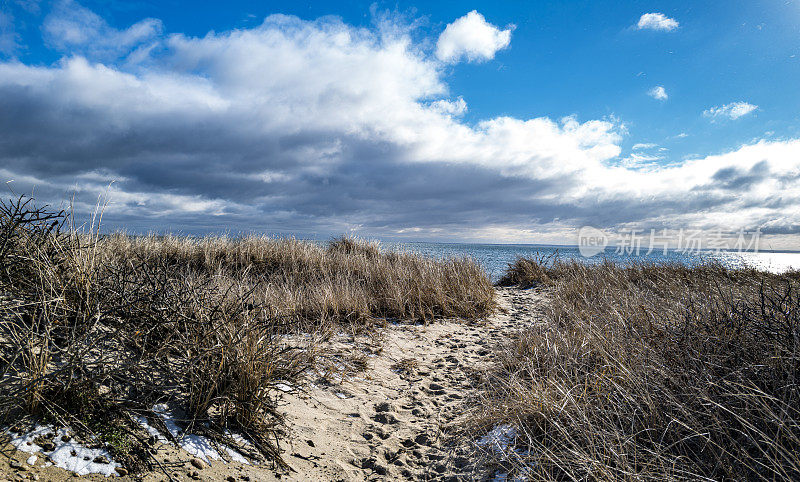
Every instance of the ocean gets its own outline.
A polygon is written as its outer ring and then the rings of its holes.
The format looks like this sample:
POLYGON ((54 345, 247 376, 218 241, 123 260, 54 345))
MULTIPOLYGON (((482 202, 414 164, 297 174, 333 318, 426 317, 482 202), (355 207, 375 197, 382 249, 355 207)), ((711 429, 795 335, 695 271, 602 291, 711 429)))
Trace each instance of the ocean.
POLYGON ((739 267, 750 266, 769 271, 778 273, 791 269, 800 269, 800 252, 780 252, 762 251, 758 252, 706 251, 699 251, 657 250, 647 254, 645 248, 638 253, 620 253, 615 247, 608 247, 601 253, 588 258, 581 255, 577 246, 567 246, 494 244, 444 243, 408 242, 382 242, 385 248, 410 251, 436 258, 460 257, 468 256, 483 266, 490 278, 495 281, 501 277, 509 263, 520 257, 528 257, 542 255, 552 255, 568 260, 574 259, 581 262, 592 263, 600 262, 604 259, 623 264, 638 261, 659 263, 666 262, 676 262, 688 265, 694 265, 711 260, 716 260, 729 267, 739 267))

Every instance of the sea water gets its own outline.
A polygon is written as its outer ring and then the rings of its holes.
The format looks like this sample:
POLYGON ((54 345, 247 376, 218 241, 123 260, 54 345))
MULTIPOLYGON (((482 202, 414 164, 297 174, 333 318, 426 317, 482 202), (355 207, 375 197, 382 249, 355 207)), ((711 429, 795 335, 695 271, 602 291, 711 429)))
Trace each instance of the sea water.
POLYGON ((583 257, 576 246, 529 245, 519 244, 427 243, 423 242, 382 242, 385 248, 410 251, 434 258, 463 257, 470 257, 483 266, 493 282, 501 277, 508 265, 520 257, 556 256, 564 260, 574 260, 587 263, 595 263, 607 260, 623 264, 638 261, 658 263, 675 262, 691 266, 713 260, 718 261, 727 267, 736 268, 749 266, 778 273, 791 269, 800 269, 800 252, 774 252, 770 251, 750 252, 690 250, 654 250, 648 253, 646 249, 631 252, 613 247, 607 247, 603 252, 591 257, 583 257))

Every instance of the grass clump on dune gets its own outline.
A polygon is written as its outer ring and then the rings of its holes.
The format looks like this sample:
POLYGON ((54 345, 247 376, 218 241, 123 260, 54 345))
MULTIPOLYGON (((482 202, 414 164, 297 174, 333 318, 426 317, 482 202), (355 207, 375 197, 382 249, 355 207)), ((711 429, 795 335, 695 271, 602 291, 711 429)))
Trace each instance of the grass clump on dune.
MULTIPOLYGON (((696 266, 640 264, 625 267, 607 263, 592 265, 559 261, 543 264, 530 259, 527 271, 538 281, 547 280, 544 294, 550 299, 545 321, 524 331, 500 352, 500 360, 489 381, 483 406, 475 422, 484 428, 506 423, 515 427, 514 450, 486 454, 494 462, 532 478, 546 480, 796 480, 800 475, 800 298, 797 274, 775 275, 751 269, 730 270, 716 264, 696 266)), ((519 276, 518 261, 509 275, 519 276)))
POLYGON ((539 254, 532 258, 518 257, 514 262, 509 264, 506 271, 496 284, 503 287, 515 286, 524 289, 530 288, 542 285, 548 285, 552 283, 551 277, 555 273, 547 268, 557 260, 557 251, 552 254, 547 255, 539 254))
POLYGON ((75 228, 67 215, 37 208, 31 199, 20 198, 0 204, 0 417, 7 426, 26 418, 71 426, 78 433, 104 441, 125 466, 136 471, 150 468, 146 440, 131 415, 144 415, 158 427, 161 419, 150 408, 161 402, 184 414, 182 428, 235 447, 252 457, 281 461, 277 443, 283 422, 277 407, 277 383, 301 383, 304 371, 313 363, 319 337, 343 323, 365 330, 387 318, 429 321, 438 317, 483 317, 495 309, 494 292, 484 272, 473 262, 464 258, 438 261, 407 253, 384 252, 379 245, 349 238, 336 239, 326 247, 293 239, 159 236, 133 237, 120 234, 101 236, 75 228), (250 445, 241 447, 228 434, 229 429, 245 435, 250 445), (310 337, 285 337, 298 332, 312 333, 310 337))

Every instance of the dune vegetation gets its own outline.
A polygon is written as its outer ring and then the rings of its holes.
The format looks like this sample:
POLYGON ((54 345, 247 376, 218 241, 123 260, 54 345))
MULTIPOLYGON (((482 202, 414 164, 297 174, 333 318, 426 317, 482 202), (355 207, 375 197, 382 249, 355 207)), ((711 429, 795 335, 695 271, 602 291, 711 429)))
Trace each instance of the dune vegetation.
POLYGON ((385 251, 378 244, 343 236, 325 245, 293 239, 259 237, 205 237, 98 235, 95 223, 80 228, 69 214, 37 207, 32 199, 21 197, 0 204, 0 423, 17 428, 36 420, 67 427, 108 447, 116 459, 133 472, 152 469, 146 437, 131 416, 143 416, 159 428, 160 419, 151 412, 154 404, 165 403, 185 413, 183 429, 233 446, 253 458, 280 461, 281 414, 276 404, 277 383, 301 383, 304 372, 314 363, 319 341, 334 330, 364 331, 392 320, 427 322, 443 317, 478 318, 495 310, 495 291, 482 269, 470 259, 435 260, 408 253, 385 251), (246 446, 230 437, 229 429, 246 436, 246 446))
POLYGON ((537 289, 548 299, 544 320, 526 329, 499 351, 499 360, 486 385, 481 405, 474 415, 474 425, 484 431, 499 425, 508 427, 513 437, 509 450, 487 451, 489 462, 534 480, 798 480, 800 473, 800 277, 797 272, 775 275, 751 269, 727 269, 715 263, 691 267, 675 264, 591 265, 545 258, 520 260, 510 266, 501 284, 537 289))
MULTIPOLYGON (((281 384, 303 386, 305 374, 325 356, 324 341, 335 332, 374 333, 389 322, 429 323, 441 318, 480 319, 495 313, 497 293, 480 266, 468 259, 437 260, 405 252, 385 250, 377 243, 343 236, 326 243, 256 236, 224 237, 98 235, 95 223, 77 227, 70 214, 39 207, 25 197, 0 203, 0 424, 23 431, 35 422, 68 427, 78 436, 107 448, 129 472, 144 472, 156 468, 147 434, 133 417, 143 417, 163 434, 171 434, 152 407, 162 403, 181 413, 181 429, 235 448, 252 459, 282 464, 280 443, 288 434, 278 402, 281 384)), ((481 446, 484 466, 533 480, 593 480, 800 479, 800 294, 800 273, 777 275, 750 269, 731 269, 712 263, 691 267, 675 264, 587 264, 544 257, 514 262, 498 284, 532 290, 545 299, 543 314, 498 348, 480 389, 464 395, 467 430, 452 432, 473 441, 501 427, 501 445, 481 446)), ((402 359, 392 369, 413 371, 414 359, 402 359)))

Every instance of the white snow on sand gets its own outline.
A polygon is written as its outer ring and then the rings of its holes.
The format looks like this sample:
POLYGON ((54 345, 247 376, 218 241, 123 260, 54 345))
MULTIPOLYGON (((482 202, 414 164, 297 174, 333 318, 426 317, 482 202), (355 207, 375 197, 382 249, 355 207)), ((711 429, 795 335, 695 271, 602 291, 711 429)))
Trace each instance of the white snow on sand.
POLYGON ((477 444, 482 447, 493 452, 506 453, 513 450, 513 442, 517 435, 516 430, 511 425, 503 424, 495 427, 488 433, 479 439, 477 444))
POLYGON ((287 393, 294 391, 293 387, 285 383, 280 382, 275 384, 275 388, 284 392, 287 393))
POLYGON ((248 465, 250 465, 250 464, 245 457, 235 450, 227 446, 224 447, 224 448, 233 461, 248 465))
MULTIPOLYGON (((226 435, 239 444, 246 447, 251 448, 253 447, 251 443, 245 439, 242 435, 226 430, 225 433, 226 435)), ((225 448, 230 457, 235 461, 243 464, 250 465, 249 461, 237 451, 231 448, 226 446, 225 448)))
MULTIPOLYGON (((494 427, 491 431, 477 441, 477 445, 497 455, 502 459, 506 461, 511 461, 518 466, 524 462, 525 457, 528 453, 519 449, 515 448, 514 443, 519 434, 514 427, 508 424, 503 424, 494 427)), ((522 482, 529 479, 529 475, 532 471, 531 467, 522 467, 513 478, 509 478, 509 474, 505 472, 497 472, 492 479, 495 482, 506 482, 510 480, 514 482, 522 482)))
POLYGON ((167 440, 159 431, 150 425, 145 417, 141 416, 135 416, 134 420, 142 426, 147 432, 150 436, 155 438, 158 442, 166 442, 167 440))
MULTIPOLYGON (((66 428, 56 429, 51 426, 39 426, 27 434, 8 433, 12 436, 11 444, 20 451, 33 454, 40 452, 48 456, 49 460, 58 467, 80 475, 101 474, 107 477, 117 475, 115 469, 121 465, 113 461, 110 453, 104 449, 90 449, 70 439, 67 443, 63 441, 62 437, 69 434, 66 428), (35 438, 49 433, 55 433, 52 441, 55 446, 55 450, 47 452, 34 442, 35 438), (108 463, 97 463, 93 460, 103 457, 108 463)), ((34 465, 37 456, 33 455, 27 459, 29 464, 34 465)))
POLYGON ((214 447, 209 439, 195 434, 184 433, 177 424, 171 412, 165 404, 160 404, 153 407, 153 411, 161 417, 170 433, 179 443, 182 449, 194 456, 201 459, 210 464, 210 460, 219 460, 221 457, 214 447))
MULTIPOLYGON (((153 407, 153 412, 160 416, 170 433, 179 443, 180 447, 188 453, 210 464, 211 460, 223 460, 219 453, 208 438, 194 434, 184 433, 177 424, 173 415, 166 404, 160 404, 153 407)), ((157 438, 160 441, 165 442, 166 438, 153 427, 149 425, 144 417, 136 417, 137 422, 152 436, 157 438)), ((220 445, 234 461, 250 465, 245 457, 231 447, 220 445)), ((243 443, 244 441, 243 437, 228 432, 228 435, 238 442, 240 438, 243 443)))
MULTIPOLYGON (((53 465, 79 475, 98 474, 106 476, 117 476, 116 468, 122 465, 113 461, 110 453, 104 449, 91 449, 80 444, 70 438, 66 442, 61 438, 70 434, 67 428, 58 429, 48 425, 38 425, 30 432, 21 434, 6 430, 11 438, 10 443, 18 450, 31 454, 27 459, 27 464, 32 466, 36 464, 39 452, 46 456, 44 467, 53 465), (35 443, 35 439, 46 434, 55 434, 46 440, 53 442, 55 448, 51 451, 44 451, 41 446, 35 443), (109 463, 94 462, 102 458, 109 463)), ((199 435, 183 433, 166 405, 153 406, 153 411, 160 416, 173 437, 179 441, 180 447, 188 453, 207 462, 222 459, 210 440, 199 435)), ((138 416, 133 418, 152 436, 163 443, 169 441, 158 430, 150 425, 145 417, 138 416)), ((233 461, 249 465, 249 461, 236 450, 224 445, 220 445, 233 461)), ((247 445, 247 441, 240 435, 230 432, 225 432, 235 441, 247 445)))

